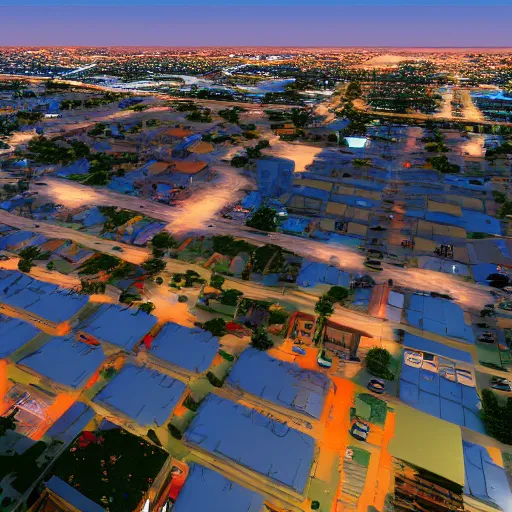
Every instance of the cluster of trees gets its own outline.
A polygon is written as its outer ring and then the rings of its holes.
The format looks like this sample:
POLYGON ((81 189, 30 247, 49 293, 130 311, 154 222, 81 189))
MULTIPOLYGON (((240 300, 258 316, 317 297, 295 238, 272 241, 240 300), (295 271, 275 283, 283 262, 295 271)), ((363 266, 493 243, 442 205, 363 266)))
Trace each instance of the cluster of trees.
POLYGON ((501 442, 509 445, 512 444, 512 398, 508 397, 504 405, 501 406, 495 393, 489 389, 483 389, 481 394, 482 398, 482 418, 487 432, 501 442))
POLYGON ((368 351, 365 362, 367 370, 371 375, 387 380, 394 380, 394 374, 389 369, 392 359, 391 355, 388 350, 378 347, 374 347, 368 351))
POLYGON ((96 257, 92 258, 87 261, 80 267, 79 272, 80 275, 94 275, 103 272, 107 273, 111 272, 120 265, 121 261, 120 259, 114 256, 107 254, 102 253, 97 255, 96 257))
POLYGON ((444 155, 435 156, 427 158, 427 162, 431 164, 433 168, 439 172, 447 174, 460 173, 460 166, 456 164, 451 163, 448 158, 444 155))
POLYGON ((227 121, 233 124, 239 124, 240 120, 239 113, 244 111, 246 110, 241 107, 239 107, 235 106, 235 107, 227 109, 219 110, 218 115, 227 121))
POLYGON ((433 134, 430 136, 422 138, 422 142, 425 143, 425 150, 432 152, 443 153, 448 152, 449 150, 445 143, 445 138, 443 134, 436 129, 434 129, 433 134))
POLYGON ((246 225, 255 229, 268 232, 275 232, 277 229, 276 210, 266 206, 262 206, 246 221, 246 225))
POLYGON ((48 139, 41 135, 30 140, 28 144, 28 157, 33 161, 44 164, 67 164, 90 155, 90 149, 86 144, 80 141, 73 141, 69 143, 63 142, 62 139, 48 139))
POLYGON ((168 232, 162 231, 153 237, 151 241, 153 255, 156 257, 161 257, 165 255, 168 250, 177 247, 178 243, 168 232))
POLYGON ((505 141, 499 146, 495 148, 488 149, 486 152, 485 157, 487 159, 494 159, 498 157, 503 155, 512 154, 512 141, 505 141))
POLYGON ((162 271, 166 268, 166 262, 161 259, 152 257, 145 261, 141 266, 144 270, 149 276, 153 276, 162 271))
POLYGON ((347 87, 345 94, 345 98, 349 100, 353 100, 361 97, 362 95, 362 91, 360 82, 356 81, 352 82, 351 81, 347 87))
POLYGON ((261 151, 262 149, 270 147, 270 142, 265 139, 261 139, 255 146, 246 148, 246 155, 238 155, 234 156, 230 162, 231 166, 239 168, 244 166, 248 164, 250 160, 255 159, 261 158, 262 154, 261 151))
POLYGON ((349 292, 346 288, 339 286, 333 286, 328 292, 320 297, 315 305, 314 309, 318 316, 314 335, 313 336, 313 341, 315 345, 321 345, 323 341, 323 337, 322 336, 324 327, 328 317, 330 317, 334 312, 334 308, 335 304, 341 302, 348 297, 349 292))
POLYGON ((193 270, 189 269, 184 273, 175 273, 172 278, 172 282, 175 286, 190 287, 194 286, 194 284, 201 284, 206 281, 200 277, 199 273, 193 270))
POLYGON ((31 269, 34 265, 34 260, 47 260, 51 254, 48 252, 42 253, 39 248, 34 246, 30 246, 23 249, 19 252, 20 259, 18 262, 18 269, 22 272, 29 273, 31 269))
POLYGON ((98 282, 89 280, 81 279, 81 292, 88 295, 101 294, 105 293, 106 287, 106 282, 98 282))

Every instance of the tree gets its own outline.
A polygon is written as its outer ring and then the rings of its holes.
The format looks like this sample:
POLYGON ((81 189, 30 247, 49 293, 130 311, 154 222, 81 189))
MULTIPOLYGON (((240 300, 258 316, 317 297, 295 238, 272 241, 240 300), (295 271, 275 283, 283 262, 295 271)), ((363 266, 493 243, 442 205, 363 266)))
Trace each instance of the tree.
POLYGON ((22 272, 29 273, 31 269, 34 265, 31 260, 25 259, 20 259, 18 262, 18 269, 22 272))
POLYGON ((504 406, 500 406, 496 394, 489 389, 483 389, 481 394, 482 398, 482 418, 487 432, 501 442, 507 444, 512 444, 512 398, 508 397, 504 406))
POLYGON ((254 214, 248 221, 247 219, 246 225, 255 229, 268 232, 275 232, 277 228, 276 217, 276 211, 273 209, 265 206, 261 206, 254 214))
POLYGON ((160 249, 169 249, 175 247, 177 244, 175 240, 168 232, 162 231, 153 237, 151 241, 153 247, 160 249))
POLYGON ((271 339, 268 334, 263 328, 259 327, 255 331, 252 336, 251 341, 251 346, 261 351, 265 351, 273 347, 275 345, 271 339))
POLYGON ((332 286, 328 292, 327 291, 327 296, 331 298, 334 303, 341 302, 348 297, 350 291, 346 288, 341 286, 332 286))
POLYGON ((359 82, 352 82, 348 85, 345 96, 348 99, 352 100, 361 97, 362 93, 361 86, 359 82))
POLYGON ((9 415, 4 417, 0 417, 0 437, 4 436, 9 430, 15 430, 16 428, 16 422, 15 417, 19 409, 15 408, 9 415))
POLYGON ((222 275, 218 274, 213 274, 210 281, 210 286, 217 289, 221 290, 222 286, 225 281, 224 277, 222 275))
POLYGON ((220 317, 209 320, 203 324, 203 329, 210 331, 212 335, 220 337, 226 333, 226 322, 221 318, 220 317))
POLYGON ((148 275, 154 275, 162 271, 166 268, 166 262, 158 258, 150 258, 141 265, 148 275))
POLYGON ((391 355, 388 350, 378 347, 374 347, 369 350, 366 356, 366 367, 369 373, 377 377, 392 381, 395 377, 388 367, 392 360, 391 355))
POLYGON ((238 302, 239 298, 244 294, 240 290, 234 289, 226 289, 228 290, 223 290, 220 299, 221 304, 231 306, 236 306, 238 302))
POLYGON ((325 294, 320 297, 315 305, 314 309, 316 313, 322 317, 329 317, 334 313, 334 309, 333 302, 332 298, 325 294))
POLYGON ((138 309, 150 315, 155 308, 155 305, 151 302, 145 302, 147 303, 143 303, 139 304, 138 309))

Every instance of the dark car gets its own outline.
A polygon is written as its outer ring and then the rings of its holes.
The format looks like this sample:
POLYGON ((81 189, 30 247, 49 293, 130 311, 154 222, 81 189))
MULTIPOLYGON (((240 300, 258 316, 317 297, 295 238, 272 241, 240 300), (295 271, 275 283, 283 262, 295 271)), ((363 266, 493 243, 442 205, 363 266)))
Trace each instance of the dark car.
POLYGON ((494 344, 495 340, 493 337, 479 336, 477 340, 481 342, 484 343, 494 344))
POLYGON ((366 441, 370 428, 369 426, 361 422, 355 422, 349 431, 350 435, 356 439, 360 440, 361 441, 366 441))

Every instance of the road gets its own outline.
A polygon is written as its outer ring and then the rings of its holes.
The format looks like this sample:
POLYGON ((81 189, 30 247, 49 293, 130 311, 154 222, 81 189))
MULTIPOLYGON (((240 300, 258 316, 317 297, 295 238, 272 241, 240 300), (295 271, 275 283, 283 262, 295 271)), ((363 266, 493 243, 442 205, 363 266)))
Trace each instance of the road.
MULTIPOLYGON (((240 188, 249 183, 229 166, 218 166, 218 170, 221 175, 219 183, 212 185, 208 190, 200 189, 176 207, 131 196, 127 196, 104 188, 93 188, 70 181, 47 177, 42 179, 48 186, 32 186, 42 196, 46 196, 51 200, 69 207, 75 207, 88 205, 107 206, 112 205, 139 212, 168 224, 168 230, 174 233, 192 232, 211 235, 230 235, 246 239, 260 246, 269 242, 309 259, 328 263, 353 274, 367 273, 363 263, 366 257, 355 248, 339 245, 322 243, 311 239, 276 233, 270 236, 233 221, 218 218, 216 213, 226 205, 240 197, 240 188)), ((433 291, 448 294, 467 310, 481 310, 491 299, 488 288, 465 280, 461 277, 434 271, 414 268, 397 268, 384 264, 384 270, 379 273, 373 273, 372 277, 379 283, 392 279, 395 285, 429 292, 433 291)))

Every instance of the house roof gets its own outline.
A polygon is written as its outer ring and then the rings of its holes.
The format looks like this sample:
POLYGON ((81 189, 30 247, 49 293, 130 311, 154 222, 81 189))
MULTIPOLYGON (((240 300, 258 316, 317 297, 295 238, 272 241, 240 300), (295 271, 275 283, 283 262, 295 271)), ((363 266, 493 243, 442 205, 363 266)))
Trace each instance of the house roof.
POLYGON ((464 467, 462 445, 462 439, 460 427, 414 409, 400 404, 394 404, 396 417, 395 422, 395 433, 389 444, 389 451, 391 455, 417 467, 425 469, 435 474, 460 485, 464 485, 464 467), (418 432, 418 428, 421 424, 421 436, 418 432))
POLYGON ((211 394, 203 402, 184 436, 185 441, 217 456, 225 458, 250 469, 266 477, 288 486, 302 493, 305 489, 314 457, 315 445, 313 438, 254 410, 211 394))
POLYGON ((262 512, 264 500, 262 495, 250 490, 210 469, 201 466, 197 464, 192 464, 188 476, 173 508, 174 512, 210 511, 227 512, 262 512))
POLYGON ((322 412, 326 394, 329 388, 329 380, 324 374, 302 369, 298 365, 276 359, 256 349, 250 348, 244 351, 230 373, 228 380, 229 384, 283 407, 305 413, 315 418, 320 418, 322 412))
POLYGON ((127 364, 121 370, 94 398, 94 402, 113 408, 135 420, 140 426, 162 425, 167 421, 170 415, 180 400, 186 388, 184 383, 149 368, 139 367, 132 364, 127 364))

